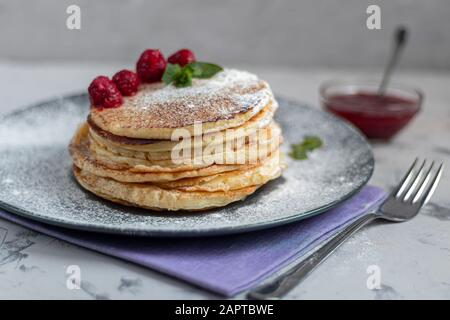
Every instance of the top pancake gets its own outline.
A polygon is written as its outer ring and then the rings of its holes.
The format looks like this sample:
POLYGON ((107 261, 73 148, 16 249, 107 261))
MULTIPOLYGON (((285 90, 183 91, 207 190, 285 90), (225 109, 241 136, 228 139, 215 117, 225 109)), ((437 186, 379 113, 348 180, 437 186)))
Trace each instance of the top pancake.
POLYGON ((172 134, 175 129, 186 129, 193 135, 201 134, 194 131, 194 123, 202 122, 202 133, 218 131, 239 126, 243 124, 272 101, 273 95, 267 83, 251 73, 230 69, 226 69, 209 79, 193 79, 192 87, 179 88, 161 83, 147 84, 141 86, 137 94, 131 97, 125 97, 121 107, 108 109, 91 108, 90 118, 98 127, 115 135, 141 139, 171 139, 172 134))

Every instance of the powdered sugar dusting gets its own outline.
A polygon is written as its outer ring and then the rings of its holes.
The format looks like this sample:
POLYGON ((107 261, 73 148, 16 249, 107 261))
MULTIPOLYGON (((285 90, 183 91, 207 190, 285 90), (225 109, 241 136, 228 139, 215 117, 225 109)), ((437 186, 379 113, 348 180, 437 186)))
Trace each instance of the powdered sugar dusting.
MULTIPOLYGON (((134 97, 127 103, 138 110, 153 111, 161 105, 168 107, 176 106, 175 110, 181 114, 184 108, 188 112, 187 116, 197 111, 209 114, 212 118, 204 121, 213 121, 218 118, 228 119, 234 113, 244 111, 251 107, 256 107, 260 104, 264 105, 268 103, 268 98, 272 96, 268 86, 264 86, 257 76, 248 72, 231 69, 226 69, 209 79, 193 79, 192 86, 184 88, 177 88, 173 85, 156 84, 147 86, 143 88, 141 93, 134 97)), ((167 126, 161 118, 158 124, 160 126, 167 126)), ((199 116, 194 119, 199 122, 199 116)))
POLYGON ((191 235, 234 232, 241 230, 259 228, 276 223, 291 221, 309 215, 315 210, 329 206, 359 189, 370 177, 373 167, 373 158, 368 144, 356 131, 329 115, 301 104, 278 99, 280 106, 275 118, 282 128, 285 142, 282 148, 285 153, 291 143, 298 143, 306 134, 318 135, 324 142, 323 148, 315 150, 306 161, 295 161, 287 157, 288 167, 280 178, 267 184, 247 199, 222 208, 200 213, 160 213, 112 204, 97 197, 79 187, 71 174, 71 160, 67 151, 67 145, 78 123, 85 119, 88 101, 86 95, 55 100, 0 120, 0 201, 20 210, 29 217, 71 227, 115 233, 139 235, 191 235))
POLYGON ((235 114, 245 112, 251 109, 260 110, 272 100, 273 96, 270 88, 266 82, 259 79, 256 75, 243 71, 232 69, 227 69, 208 79, 193 79, 192 86, 184 88, 177 88, 173 85, 166 85, 162 83, 149 84, 143 85, 135 96, 125 98, 123 105, 118 108, 99 111, 94 109, 92 113, 93 121, 106 130, 114 133, 114 128, 126 126, 128 128, 139 130, 141 128, 176 128, 191 125, 195 122, 213 122, 232 118, 235 114), (104 127, 110 125, 110 128, 104 127))
MULTIPOLYGON (((205 107, 201 104, 207 104, 205 100, 215 96, 223 96, 224 90, 228 91, 231 88, 238 86, 242 88, 247 88, 256 84, 259 80, 257 76, 248 72, 231 69, 226 69, 209 79, 198 79, 194 78, 192 82, 192 86, 183 88, 178 88, 173 85, 166 85, 161 83, 145 85, 141 90, 141 93, 134 97, 130 98, 128 104, 136 108, 143 109, 148 109, 157 104, 163 104, 181 103, 190 110, 205 107)), ((224 94, 234 98, 233 92, 224 94)))

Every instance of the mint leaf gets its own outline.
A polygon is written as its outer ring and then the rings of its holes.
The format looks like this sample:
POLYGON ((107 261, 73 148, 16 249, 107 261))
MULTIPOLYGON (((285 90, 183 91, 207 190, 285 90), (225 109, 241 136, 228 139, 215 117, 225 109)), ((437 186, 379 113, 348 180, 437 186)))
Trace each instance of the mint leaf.
POLYGON ((188 68, 184 67, 178 74, 174 80, 174 85, 178 88, 191 86, 192 84, 192 72, 190 68, 188 68))
POLYGON ((192 76, 196 78, 210 78, 216 74, 221 71, 223 71, 223 68, 215 64, 204 62, 194 62, 185 66, 184 68, 188 68, 192 70, 192 76))
POLYGON ((182 69, 178 64, 167 64, 166 68, 162 77, 162 80, 165 84, 169 84, 173 83, 177 88, 192 86, 192 77, 199 78, 209 78, 213 76, 217 73, 223 70, 223 68, 217 65, 211 63, 201 62, 196 62, 185 65, 182 69))
POLYGON ((164 73, 162 77, 162 81, 166 84, 169 84, 176 80, 176 78, 180 75, 182 70, 180 66, 177 64, 167 64, 164 73))
POLYGON ((323 143, 321 139, 315 136, 305 136, 305 137, 302 143, 306 150, 311 151, 313 150, 321 147, 323 143))
POLYGON ((297 160, 302 160, 307 159, 306 149, 305 151, 305 149, 300 147, 300 148, 295 145, 292 146, 292 150, 289 154, 290 157, 297 160))
POLYGON ((323 144, 322 140, 318 137, 316 136, 305 136, 302 142, 301 143, 293 144, 291 146, 291 151, 289 154, 290 157, 296 160, 303 160, 307 159, 307 153, 321 147, 323 144))
POLYGON ((192 82, 192 70, 189 68, 184 67, 182 68, 177 64, 167 64, 165 71, 162 77, 162 81, 167 84, 173 83, 176 87, 184 87, 191 86, 192 82))

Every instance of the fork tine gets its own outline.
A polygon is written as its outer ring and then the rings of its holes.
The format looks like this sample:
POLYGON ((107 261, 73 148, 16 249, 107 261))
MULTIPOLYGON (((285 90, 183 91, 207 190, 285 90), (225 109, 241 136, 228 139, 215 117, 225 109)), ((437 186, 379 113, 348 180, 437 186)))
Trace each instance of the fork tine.
POLYGON ((419 170, 415 172, 414 177, 412 177, 412 182, 410 183, 408 183, 408 185, 405 190, 406 192, 405 196, 403 197, 403 201, 407 201, 416 188, 418 183, 419 183, 420 179, 422 176, 425 165, 427 159, 423 160, 421 166, 420 164, 419 170))
POLYGON ((424 178, 421 182, 420 186, 418 189, 411 198, 411 203, 416 203, 422 194, 426 187, 431 177, 431 172, 435 164, 435 161, 432 161, 431 165, 430 165, 424 178))
POLYGON ((397 197, 398 197, 403 193, 404 189, 407 185, 410 179, 413 172, 413 170, 416 165, 418 161, 418 158, 415 158, 414 162, 408 170, 404 177, 403 177, 401 181, 391 194, 394 195, 397 197))
POLYGON ((426 158, 422 163, 414 178, 412 182, 408 187, 407 191, 403 199, 403 201, 407 201, 415 190, 423 174, 425 165, 426 163, 426 158))
POLYGON ((422 206, 426 204, 430 199, 436 188, 442 175, 443 167, 443 163, 441 163, 438 169, 438 170, 430 184, 430 185, 426 190, 424 194, 421 199, 421 204, 422 206))

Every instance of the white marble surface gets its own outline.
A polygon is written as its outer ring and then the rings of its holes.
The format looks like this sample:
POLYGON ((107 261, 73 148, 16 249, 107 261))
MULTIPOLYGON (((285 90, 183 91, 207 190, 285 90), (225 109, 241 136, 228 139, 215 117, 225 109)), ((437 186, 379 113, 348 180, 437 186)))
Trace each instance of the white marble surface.
MULTIPOLYGON (((360 232, 344 245, 308 278, 288 295, 287 299, 336 298, 375 299, 403 298, 450 299, 450 179, 448 170, 444 174, 441 184, 431 202, 415 220, 402 224, 376 224, 360 232), (366 285, 368 275, 365 270, 371 265, 378 265, 381 271, 381 290, 369 290, 366 285)), ((7 229, 6 239, 0 249, 0 298, 5 299, 17 298, 22 299, 50 298, 73 299, 201 299, 218 297, 204 291, 139 266, 74 246, 28 230, 0 219, 0 240, 7 229), (80 290, 69 290, 66 286, 66 267, 74 264, 79 265, 81 269, 82 285, 80 290)), ((374 145, 376 168, 371 183, 386 188, 391 187, 416 155, 424 156, 450 163, 450 73, 424 72, 409 71, 398 74, 397 80, 421 87, 426 96, 423 112, 392 143, 374 145)), ((110 74, 119 67, 112 65, 51 65, 15 64, 0 63, 0 115, 32 103, 57 95, 84 90, 92 78, 100 73, 110 74)), ((346 78, 359 77, 372 73, 367 71, 292 70, 253 67, 249 69, 269 81, 277 94, 297 99, 317 105, 318 98, 317 89, 320 82, 331 78, 346 78)))

